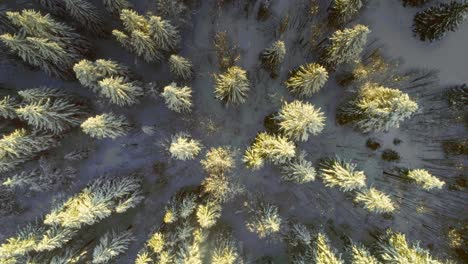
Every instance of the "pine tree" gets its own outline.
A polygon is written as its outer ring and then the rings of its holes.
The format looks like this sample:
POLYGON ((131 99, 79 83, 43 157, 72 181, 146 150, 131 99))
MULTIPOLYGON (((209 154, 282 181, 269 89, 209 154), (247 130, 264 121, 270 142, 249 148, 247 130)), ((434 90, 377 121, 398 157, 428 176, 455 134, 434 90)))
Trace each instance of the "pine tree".
POLYGON ((53 226, 42 234, 34 249, 34 250, 38 252, 51 251, 62 247, 73 238, 76 234, 76 230, 71 230, 71 229, 53 226))
POLYGON ((310 162, 305 159, 306 153, 300 153, 297 157, 293 159, 289 162, 282 166, 282 179, 286 181, 302 184, 314 181, 316 176, 316 171, 311 162, 310 162))
POLYGON ((228 240, 228 242, 224 239, 220 241, 216 241, 215 247, 212 253, 210 263, 215 264, 237 264, 240 258, 238 251, 233 241, 228 240))
POLYGON ((355 121, 357 127, 364 132, 377 131, 387 131, 392 128, 398 128, 401 122, 411 117, 418 109, 418 104, 410 99, 408 95, 396 89, 392 89, 374 84, 368 83, 361 87, 355 100, 351 101, 343 110, 344 114, 351 116, 355 121))
POLYGON ((274 205, 266 203, 261 203, 251 211, 250 216, 246 224, 247 229, 251 232, 256 233, 260 238, 264 238, 269 237, 280 232, 282 221, 278 211, 278 207, 274 205))
POLYGON ((171 144, 169 148, 169 151, 172 157, 179 160, 189 160, 193 159, 200 153, 202 146, 200 141, 190 138, 188 135, 180 134, 173 137, 171 144))
POLYGON ((362 7, 363 5, 361 0, 334 0, 332 5, 330 14, 330 18, 334 23, 338 25, 343 24, 347 22, 357 15, 357 14, 362 7))
POLYGON ((42 100, 49 99, 54 100, 60 98, 67 98, 68 94, 63 91, 59 89, 46 87, 41 87, 37 88, 27 89, 19 91, 18 90, 18 94, 22 99, 22 100, 28 103, 36 102, 42 100))
POLYGON ((229 104, 233 104, 235 105, 243 103, 246 101, 247 94, 250 90, 250 86, 246 71, 239 67, 234 66, 227 69, 226 73, 215 76, 215 84, 216 82, 215 91, 215 96, 216 98, 229 104))
POLYGON ((131 6, 130 2, 127 1, 129 0, 103 0, 103 3, 106 9, 110 12, 114 14, 119 14, 122 10, 131 8, 131 6))
POLYGON ((337 258, 335 251, 329 244, 329 243, 328 239, 324 233, 320 232, 317 236, 316 240, 314 244, 314 250, 313 263, 320 264, 344 264, 339 255, 337 258))
POLYGON ((311 104, 296 100, 290 103, 285 103, 275 118, 278 122, 281 132, 290 139, 297 141, 307 141, 309 137, 309 134, 316 135, 320 133, 324 129, 325 123, 324 125, 325 118, 324 114, 320 110, 320 108, 316 108, 311 104))
POLYGON ((441 3, 437 6, 431 7, 423 11, 417 13, 414 18, 413 30, 419 37, 423 41, 427 40, 432 41, 441 39, 448 31, 455 31, 461 23, 465 20, 468 15, 468 2, 464 1, 460 2, 454 1, 447 3, 441 3))
POLYGON ((417 184, 421 186, 424 190, 441 189, 445 184, 445 182, 440 180, 436 177, 430 174, 427 170, 421 169, 416 169, 408 171, 407 176, 408 178, 412 180, 417 184))
POLYGON ((211 199, 222 204, 231 200, 243 191, 243 189, 240 184, 234 181, 233 177, 228 175, 224 173, 219 173, 217 174, 211 174, 204 179, 202 183, 202 188, 203 192, 209 195, 211 199))
POLYGON ((4 135, 0 140, 0 172, 5 172, 11 170, 20 164, 32 158, 40 152, 48 149, 56 145, 56 140, 51 135, 37 134, 32 134, 23 129, 18 129, 11 133, 12 134, 4 135))
POLYGON ((322 179, 327 187, 339 187, 342 191, 346 192, 360 189, 366 186, 366 176, 363 171, 356 171, 356 164, 351 163, 343 161, 338 158, 323 161, 320 165, 320 170, 322 179))
POLYGON ((391 230, 387 230, 385 234, 381 236, 379 243, 380 260, 382 258, 383 263, 419 263, 442 264, 443 262, 437 260, 432 257, 428 251, 420 247, 418 243, 413 243, 413 245, 410 245, 407 240, 405 234, 397 232, 392 232, 391 230))
POLYGON ((189 80, 192 76, 193 75, 192 64, 189 60, 180 56, 174 54, 170 56, 169 61, 169 65, 171 73, 184 80, 189 80))
POLYGON ((178 25, 183 24, 184 24, 189 15, 188 13, 189 9, 183 1, 163 0, 156 0, 156 5, 158 12, 158 14, 167 19, 177 22, 178 25))
POLYGON ((172 83, 165 87, 163 92, 161 95, 164 99, 167 106, 170 110, 180 113, 184 113, 191 112, 192 102, 192 89, 186 86, 182 87, 177 87, 177 83, 172 83))
POLYGON ((373 256, 371 254, 364 246, 354 243, 353 243, 350 248, 351 258, 352 264, 381 264, 381 262, 379 261, 373 256))
POLYGON ((243 160, 245 162, 246 166, 252 169, 260 169, 263 165, 265 159, 277 165, 285 164, 296 156, 296 148, 293 142, 289 141, 286 137, 271 135, 267 133, 262 132, 257 135, 255 139, 253 144, 247 149, 244 155, 243 160))
POLYGON ((199 224, 201 227, 206 229, 212 227, 217 221, 221 215, 221 207, 218 203, 214 202, 208 202, 205 204, 199 205, 196 212, 197 220, 199 224))
POLYGON ((84 59, 75 64, 73 67, 76 77, 80 83, 82 85, 90 89, 94 92, 99 92, 99 88, 98 81, 104 77, 102 73, 97 69, 93 62, 84 59))
POLYGON ((134 82, 130 82, 126 81, 124 77, 108 77, 98 82, 100 89, 100 94, 107 98, 109 98, 110 102, 119 106, 124 106, 131 105, 139 103, 138 97, 143 96, 143 89, 134 82))
POLYGON ((159 49, 165 50, 169 51, 175 49, 178 44, 180 40, 179 32, 169 21, 165 20, 160 17, 156 16, 151 16, 148 21, 149 25, 149 32, 156 44, 159 49))
POLYGON ((28 225, 20 229, 15 236, 8 238, 4 243, 0 245, 0 260, 6 260, 6 264, 13 263, 17 263, 16 258, 14 257, 22 256, 34 250, 36 244, 43 232, 42 228, 36 225, 28 225), (12 262, 8 262, 9 259, 12 262))
POLYGON ((94 249, 93 254, 93 258, 92 263, 97 264, 108 263, 117 256, 125 252, 128 248, 130 244, 134 239, 130 231, 119 232, 111 231, 106 233, 100 238, 99 242, 94 249))
POLYGON ((212 174, 220 174, 229 172, 234 169, 235 165, 235 155, 233 151, 232 151, 230 147, 219 147, 215 148, 211 148, 206 154, 206 157, 200 162, 206 172, 212 174))
POLYGON ((359 60, 360 55, 363 50, 365 45, 367 41, 367 37, 370 31, 366 26, 358 24, 352 28, 348 28, 343 30, 339 30, 334 33, 330 38, 331 44, 326 48, 324 56, 324 60, 326 64, 333 68, 338 65, 344 63, 349 63, 354 61, 359 60))
POLYGON ((94 117, 90 117, 81 124, 82 131, 92 137, 100 139, 107 138, 115 139, 125 135, 129 132, 130 124, 124 116, 118 116, 112 113, 105 113, 94 117))
POLYGON ((311 63, 300 67, 297 71, 295 71, 289 79, 285 83, 287 87, 291 92, 300 96, 301 97, 309 97, 318 92, 324 85, 328 79, 328 73, 324 67, 320 65, 315 63, 311 63))
POLYGON ((104 30, 103 28, 102 15, 94 5, 89 2, 85 0, 63 0, 67 13, 76 21, 85 28, 95 35, 103 35, 104 30))
POLYGON ((17 117, 16 112, 15 110, 18 105, 15 99, 10 97, 11 96, 7 96, 0 100, 0 117, 13 119, 17 117))
POLYGON ((148 245, 154 253, 158 253, 157 254, 162 252, 166 243, 166 237, 163 233, 159 232, 155 232, 148 241, 147 243, 148 245))
POLYGON ((284 41, 280 40, 277 40, 269 47, 264 50, 261 55, 262 62, 264 66, 271 70, 275 70, 283 61, 286 53, 286 47, 284 41))
POLYGON ((358 192, 354 200, 355 202, 363 204, 364 208, 371 212, 378 213, 387 213, 392 212, 396 209, 392 201, 388 195, 372 187, 371 188, 358 192))
POLYGON ((61 133, 73 127, 77 126, 81 123, 84 112, 81 107, 67 100, 58 98, 54 100, 48 99, 42 99, 22 106, 16 110, 18 117, 37 129, 42 130, 48 130, 56 134, 61 133))

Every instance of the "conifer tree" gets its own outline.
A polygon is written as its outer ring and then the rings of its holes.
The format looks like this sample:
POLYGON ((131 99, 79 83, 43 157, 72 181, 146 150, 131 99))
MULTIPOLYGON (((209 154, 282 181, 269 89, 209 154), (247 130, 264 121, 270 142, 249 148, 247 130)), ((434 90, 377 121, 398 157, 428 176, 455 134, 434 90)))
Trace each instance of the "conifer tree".
POLYGON ((97 264, 108 263, 117 256, 125 252, 128 248, 130 244, 134 239, 130 231, 117 232, 115 231, 111 231, 106 233, 100 238, 99 243, 94 249, 93 254, 93 258, 92 263, 97 264))
POLYGON ((131 105, 139 103, 138 97, 143 96, 143 89, 134 82, 130 82, 126 81, 124 77, 112 77, 105 78, 98 82, 100 89, 100 94, 109 99, 111 103, 121 106, 131 105))
POLYGON ((392 89, 376 85, 377 84, 366 83, 359 91, 356 99, 352 101, 342 109, 344 114, 351 117, 355 122, 357 127, 364 132, 377 131, 387 131, 391 128, 398 128, 401 122, 411 117, 418 109, 418 104, 410 99, 408 95, 396 89, 392 89))
POLYGON ((81 127, 84 133, 92 137, 99 139, 109 138, 114 139, 125 135, 129 132, 130 124, 124 116, 118 116, 112 113, 105 113, 94 117, 90 117, 81 124, 81 127))
POLYGON ((251 232, 256 233, 260 238, 264 238, 269 237, 280 232, 282 221, 278 211, 278 207, 272 204, 266 203, 261 203, 251 210, 249 219, 247 220, 246 225, 247 229, 251 232))
POLYGON ((412 180, 417 184, 421 186, 424 190, 441 189, 445 184, 445 182, 440 180, 436 177, 430 174, 427 170, 421 169, 416 169, 408 171, 407 176, 408 178, 412 180))
POLYGON ((349 250, 351 254, 351 258, 352 264, 381 264, 381 262, 369 252, 370 251, 363 246, 359 244, 353 243, 350 248, 349 250))
POLYGON ((234 66, 227 69, 226 73, 215 76, 215 97, 219 100, 224 101, 229 104, 233 104, 235 105, 243 103, 246 101, 247 94, 250 90, 250 86, 246 71, 239 67, 234 66))
POLYGON ((355 198, 355 202, 362 203, 365 209, 371 212, 379 213, 383 213, 392 212, 396 209, 392 201, 388 195, 372 187, 371 188, 358 192, 355 198))
POLYGON ((70 16, 82 26, 88 30, 95 35, 102 35, 104 30, 103 25, 102 15, 95 6, 86 0, 63 0, 64 5, 67 12, 70 16))
POLYGON ((307 161, 305 158, 305 153, 303 152, 289 162, 282 166, 282 179, 286 181, 302 184, 314 181, 316 176, 316 171, 311 162, 307 161))
POLYGON ((178 55, 172 54, 169 59, 169 63, 170 71, 179 78, 186 80, 190 79, 193 75, 192 64, 189 60, 178 55))
POLYGON ((363 6, 362 1, 363 0, 334 0, 332 4, 330 15, 330 19, 335 23, 338 25, 343 24, 347 22, 356 16, 356 15, 362 7, 363 6))
POLYGON ((127 0, 103 0, 103 3, 106 9, 110 12, 114 14, 118 14, 124 9, 130 9, 131 7, 131 5, 129 1, 127 0))
POLYGON ((148 21, 149 25, 149 32, 156 44, 159 49, 165 50, 169 51, 175 49, 178 44, 180 40, 179 33, 177 29, 168 21, 161 18, 157 16, 151 16, 148 21))
POLYGON ((229 201, 233 199, 237 195, 243 192, 243 188, 238 182, 234 181, 233 177, 226 174, 228 173, 219 173, 217 174, 211 174, 204 179, 202 183, 202 188, 203 192, 209 195, 211 199, 215 201, 220 203, 224 203, 229 201))
POLYGON ((235 156, 233 152, 230 147, 218 147, 216 148, 211 148, 206 154, 206 158, 201 161, 201 164, 206 172, 212 174, 220 174, 224 173, 229 172, 235 167, 235 156))
POLYGON ((11 133, 3 136, 0 140, 0 172, 5 172, 14 168, 18 165, 32 158, 40 152, 48 149, 56 145, 56 140, 50 135, 46 135, 37 133, 33 134, 29 133, 24 129, 17 129, 11 133))
POLYGON ((82 85, 90 89, 94 92, 99 92, 99 88, 98 81, 104 77, 103 75, 98 69, 93 62, 83 59, 74 65, 73 67, 76 77, 80 83, 82 85))
POLYGON ((211 262, 209 263, 216 264, 237 264, 240 258, 238 251, 233 241, 232 240, 220 239, 222 241, 216 241, 215 247, 212 253, 211 258, 211 262))
POLYGON ((320 264, 343 264, 345 263, 341 260, 340 256, 336 256, 335 250, 330 246, 328 239, 324 233, 321 232, 317 234, 316 240, 314 244, 314 248, 313 263, 320 264))
POLYGON ((43 99, 29 103, 20 107, 16 111, 19 118, 24 120, 29 124, 39 130, 48 130, 56 134, 60 133, 73 127, 77 126, 81 123, 84 112, 81 107, 67 100, 59 98, 60 99, 51 99, 43 99))
POLYGON ((169 148, 169 151, 172 157, 179 160, 189 160, 193 159, 200 153, 202 146, 200 141, 190 138, 188 135, 180 134, 173 137, 171 144, 169 148))
POLYGON ((324 67, 320 65, 315 63, 311 63, 300 67, 297 71, 295 71, 289 79, 285 83, 287 87, 292 93, 296 94, 301 97, 309 97, 318 92, 324 85, 328 79, 328 73, 324 67))
POLYGON ((283 62, 286 52, 286 47, 284 41, 280 40, 277 40, 269 47, 264 50, 261 55, 262 62, 265 67, 272 71, 275 71, 278 66, 283 62))
POLYGON ((192 103, 192 89, 186 86, 182 87, 177 87, 177 83, 172 83, 165 87, 163 92, 161 95, 164 99, 167 106, 170 110, 180 113, 186 113, 191 111, 192 103))
POLYGON ((221 207, 218 203, 209 201, 205 204, 199 205, 196 212, 197 220, 199 224, 202 228, 209 228, 213 226, 217 221, 221 215, 221 207))
POLYGON ((36 102, 42 100, 51 98, 50 99, 54 100, 59 98, 63 98, 63 99, 68 97, 68 94, 61 90, 54 88, 44 87, 40 87, 38 88, 27 89, 19 91, 18 90, 18 94, 22 99, 22 100, 28 103, 36 102))
POLYGON ((360 189, 366 186, 366 176, 363 171, 356 171, 356 164, 343 161, 338 158, 325 160, 320 164, 320 170, 322 179, 327 187, 339 187, 342 191, 346 192, 360 189))
POLYGON ((455 31, 461 23, 465 20, 468 15, 468 2, 464 1, 459 2, 457 1, 451 1, 447 3, 441 3, 437 6, 431 7, 423 11, 417 13, 414 18, 413 30, 419 37, 423 41, 427 40, 432 41, 441 39, 448 31, 455 31))
POLYGON ((358 60, 361 53, 362 52, 367 41, 367 37, 370 31, 366 26, 358 24, 352 28, 347 28, 343 30, 339 30, 334 33, 330 38, 331 44, 326 48, 324 56, 324 60, 326 64, 333 68, 338 65, 344 63, 349 63, 358 60))
POLYGON ((14 119, 12 118, 16 118, 17 114, 16 116, 15 108, 17 107, 17 103, 15 99, 10 97, 11 96, 7 96, 0 100, 0 117, 14 119))
POLYGON ((296 156, 296 147, 293 142, 289 141, 286 137, 271 135, 267 133, 263 132, 257 135, 255 139, 253 144, 247 149, 244 155, 243 160, 248 168, 255 169, 259 169, 264 166, 264 161, 267 160, 277 165, 283 164, 289 161, 296 156))
POLYGON ((324 125, 325 118, 324 114, 320 110, 320 108, 316 108, 311 104, 296 100, 290 103, 285 103, 275 118, 278 122, 281 132, 290 139, 297 141, 307 141, 309 137, 309 134, 316 135, 320 133, 324 128, 325 124, 324 125))

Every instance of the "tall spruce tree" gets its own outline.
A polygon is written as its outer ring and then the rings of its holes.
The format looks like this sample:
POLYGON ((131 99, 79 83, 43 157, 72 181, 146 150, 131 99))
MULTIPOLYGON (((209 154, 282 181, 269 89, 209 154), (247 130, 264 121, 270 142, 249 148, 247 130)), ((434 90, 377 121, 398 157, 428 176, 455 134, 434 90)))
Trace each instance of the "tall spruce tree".
POLYGON ((310 63, 301 67, 291 75, 291 76, 285 83, 287 87, 292 93, 296 94, 301 97, 309 97, 318 92, 328 80, 328 73, 324 67, 318 64, 314 63, 310 63))
POLYGON ((246 71, 241 68, 237 66, 233 66, 228 69, 226 73, 215 76, 215 80, 216 84, 214 93, 216 98, 229 104, 237 105, 245 102, 246 100, 247 94, 250 90, 250 86, 246 71))
POLYGON ((330 39, 330 45, 326 49, 324 55, 324 60, 328 66, 333 67, 343 63, 349 63, 358 60, 361 53, 362 52, 367 41, 367 37, 370 32, 367 26, 362 25, 358 24, 352 28, 348 28, 343 30, 339 30, 334 33, 330 39))
POLYGON ((362 0, 334 0, 331 7, 330 18, 329 17, 331 23, 339 25, 343 24, 347 22, 357 15, 357 14, 362 7, 363 5, 362 0))
POLYGON ((130 128, 130 124, 127 119, 123 116, 118 116, 112 113, 107 113, 91 117, 84 121, 81 125, 83 132, 94 138, 101 139, 108 138, 115 139, 119 137, 123 136, 127 134, 130 128))
POLYGON ((68 14, 76 21, 82 26, 90 32, 95 35, 102 35, 104 31, 103 26, 102 14, 98 10, 92 3, 87 0, 63 0, 63 3, 68 14))
POLYGON ((449 3, 440 3, 439 5, 431 7, 423 11, 417 13, 414 18, 413 30, 419 37, 423 41, 427 40, 432 41, 441 39, 448 31, 455 31, 461 23, 465 20, 468 15, 468 2, 466 1, 460 2, 452 1, 449 3))
POLYGON ((11 96, 7 96, 0 100, 0 117, 7 118, 14 118, 17 116, 15 110, 15 109, 18 105, 16 104, 18 104, 15 99, 10 97, 11 96))
POLYGON ((118 14, 124 9, 128 9, 132 6, 130 2, 127 0, 104 0, 102 1, 106 9, 113 14, 118 14))

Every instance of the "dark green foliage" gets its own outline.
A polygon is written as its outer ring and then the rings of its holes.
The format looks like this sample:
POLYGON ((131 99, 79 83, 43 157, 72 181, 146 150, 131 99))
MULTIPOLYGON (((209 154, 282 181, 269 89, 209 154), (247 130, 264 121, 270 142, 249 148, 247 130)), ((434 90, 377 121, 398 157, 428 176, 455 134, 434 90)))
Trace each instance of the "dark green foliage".
POLYGON ((380 142, 376 139, 374 138, 370 138, 366 141, 366 145, 369 149, 374 150, 376 150, 380 148, 381 146, 380 142))
POLYGON ((417 13, 414 18, 413 29, 414 33, 417 34, 422 41, 428 40, 432 42, 432 41, 441 39, 448 31, 455 31, 464 20, 468 13, 468 2, 465 1, 461 2, 453 1, 449 3, 442 3, 437 6, 431 7, 423 11, 417 13))
POLYGON ((430 2, 432 0, 402 0, 404 6, 420 7, 430 2))

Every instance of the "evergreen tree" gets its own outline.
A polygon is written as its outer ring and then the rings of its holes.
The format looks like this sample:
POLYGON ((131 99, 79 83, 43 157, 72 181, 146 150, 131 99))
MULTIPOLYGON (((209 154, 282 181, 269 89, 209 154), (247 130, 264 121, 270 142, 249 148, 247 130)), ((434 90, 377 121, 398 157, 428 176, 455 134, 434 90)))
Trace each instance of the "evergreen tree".
POLYGON ((229 176, 225 173, 219 173, 217 174, 211 174, 204 179, 202 183, 203 192, 209 195, 211 199, 215 201, 220 203, 224 203, 232 200, 235 196, 243 191, 241 186, 238 183, 234 182, 233 178, 229 176))
POLYGON ((330 38, 331 44, 325 49, 324 59, 327 65, 334 67, 340 64, 345 63, 349 63, 358 60, 361 53, 362 52, 367 41, 367 37, 370 31, 366 26, 358 24, 352 28, 348 28, 343 30, 339 30, 334 33, 330 38))
POLYGON ((211 148, 206 154, 206 157, 200 162, 206 172, 212 174, 222 174, 230 171, 234 169, 235 165, 235 155, 233 151, 228 147, 219 147, 215 148, 211 148))
POLYGON ((278 207, 272 204, 266 203, 261 203, 251 210, 249 218, 247 221, 246 226, 249 231, 257 234, 260 238, 264 238, 269 237, 280 232, 282 221, 278 211, 278 207))
POLYGON ((437 6, 431 7, 423 11, 417 13, 414 18, 413 31, 419 36, 422 41, 428 40, 431 41, 440 39, 449 31, 455 31, 461 23, 465 20, 468 15, 468 2, 464 1, 460 2, 454 1, 447 3, 441 3, 437 6))
POLYGON ((290 103, 285 103, 275 118, 278 120, 279 126, 282 133, 289 138, 296 141, 307 141, 309 137, 309 134, 316 135, 322 131, 324 127, 325 116, 320 110, 320 108, 316 109, 311 103, 304 103, 296 100, 290 103))
POLYGON ((130 231, 119 232, 111 231, 106 233, 100 238, 99 242, 94 249, 93 254, 93 258, 92 263, 97 264, 108 263, 117 256, 125 252, 128 248, 130 244, 134 239, 130 231))
POLYGON ((40 152, 48 149, 56 145, 56 141, 51 135, 36 134, 32 134, 23 129, 18 129, 11 133, 12 134, 4 135, 0 140, 0 172, 5 172, 14 168, 18 165, 32 158, 40 152))
POLYGON ((119 106, 125 106, 134 104, 139 103, 138 97, 143 96, 143 89, 134 82, 129 82, 124 79, 124 77, 108 77, 98 82, 100 89, 100 94, 105 97, 109 98, 110 102, 119 106))
POLYGON ((289 141, 286 137, 271 135, 267 133, 262 132, 257 135, 255 139, 253 144, 247 149, 244 155, 243 160, 248 168, 255 169, 259 169, 264 166, 264 161, 267 160, 277 165, 283 164, 289 161, 296 156, 296 148, 293 142, 289 141))
POLYGON ((392 128, 398 128, 401 122, 411 117, 418 109, 418 104, 410 99, 408 95, 396 89, 392 89, 377 85, 375 84, 367 83, 362 86, 357 95, 357 98, 353 100, 342 109, 343 114, 350 117, 355 122, 357 127, 364 132, 377 131, 387 131, 392 128))
POLYGON ((357 14, 362 7, 363 6, 362 1, 363 0, 334 0, 331 7, 330 18, 331 21, 338 25, 343 24, 347 22, 357 15, 357 14))
POLYGON ((81 107, 64 99, 57 99, 53 100, 49 99, 42 99, 22 106, 16 110, 18 116, 32 126, 40 130, 48 130, 56 134, 61 133, 71 128, 80 124, 84 113, 81 107))
POLYGON ((88 1, 84 0, 63 0, 64 5, 67 12, 72 18, 85 28, 95 35, 101 35, 104 33, 102 15, 95 6, 88 1))
POLYGON ((354 243, 353 243, 350 248, 349 250, 351 254, 351 258, 352 264, 381 264, 381 262, 379 261, 373 256, 371 254, 364 246, 354 243))
POLYGON ((38 88, 27 89, 19 91, 18 90, 18 94, 22 99, 22 100, 28 103, 36 102, 42 100, 49 99, 54 100, 60 98, 67 98, 68 94, 58 89, 46 87, 40 87, 38 88))
POLYGON ((331 159, 325 160, 320 164, 320 170, 322 179, 327 187, 339 187, 342 191, 346 192, 360 189, 365 187, 366 183, 366 176, 363 171, 356 171, 356 164, 351 163, 342 161, 338 158, 335 159, 331 159))
POLYGON ((445 184, 445 182, 440 180, 436 177, 430 174, 427 170, 421 169, 416 169, 408 171, 407 176, 408 178, 412 180, 417 184, 421 186, 424 190, 441 189, 445 184))
POLYGON ((305 158, 306 153, 300 153, 297 157, 293 159, 289 162, 282 166, 282 179, 286 181, 302 184, 314 181, 316 176, 316 171, 311 162, 307 161, 305 158))
POLYGON ((171 55, 169 59, 169 63, 170 71, 179 78, 186 80, 190 79, 193 75, 192 64, 189 60, 180 56, 174 54, 172 55, 171 55))
POLYGON ((286 48, 285 43, 281 40, 277 40, 269 47, 264 50, 261 55, 262 62, 264 66, 268 69, 272 71, 275 71, 278 66, 283 62, 286 52, 286 48))
POLYGON ((130 126, 129 122, 127 120, 124 116, 118 116, 112 113, 105 113, 105 114, 94 116, 96 117, 91 117, 84 121, 81 125, 81 127, 84 133, 92 137, 100 139, 107 138, 115 139, 119 137, 123 136, 128 133, 130 126))
POLYGON ((156 16, 151 16, 148 21, 149 25, 149 32, 156 44, 159 49, 165 50, 169 51, 175 49, 180 39, 179 33, 177 29, 168 21, 156 16))
POLYGON ((200 153, 202 146, 200 141, 191 138, 187 135, 180 134, 173 137, 169 149, 169 151, 172 157, 179 160, 189 160, 193 159, 200 153))
POLYGON ((88 60, 83 59, 74 65, 73 67, 76 77, 80 83, 82 85, 90 89, 94 92, 99 92, 99 88, 98 81, 105 77, 103 75, 101 72, 100 73, 94 63, 88 60))
POLYGON ((165 87, 163 92, 161 95, 164 99, 167 106, 170 110, 180 113, 187 112, 191 112, 192 102, 192 89, 186 86, 182 87, 177 87, 177 83, 172 83, 165 87))
POLYGON ((311 63, 300 67, 297 71, 295 71, 289 79, 285 83, 287 87, 291 92, 300 96, 301 97, 309 97, 318 92, 328 80, 328 73, 324 67, 320 65, 315 63, 311 63))
POLYGON ((371 188, 358 192, 354 200, 355 202, 363 204, 364 208, 371 212, 379 213, 383 213, 392 212, 396 209, 392 201, 388 195, 372 187, 371 188))
POLYGON ((314 244, 314 248, 313 263, 320 264, 343 264, 345 263, 341 260, 340 256, 336 256, 335 250, 330 246, 327 236, 323 233, 321 232, 317 234, 316 240, 314 244))
POLYGON ((215 96, 216 98, 229 104, 237 105, 245 102, 248 93, 250 89, 250 85, 247 76, 247 72, 241 68, 236 66, 234 66, 227 69, 226 73, 215 76, 215 96))
POLYGON ((235 264, 239 262, 240 258, 239 253, 234 243, 234 241, 230 240, 222 239, 218 239, 221 241, 215 241, 215 247, 211 255, 211 262, 209 263, 216 264, 235 264))
POLYGON ((18 106, 16 100, 10 97, 11 96, 7 96, 0 100, 0 117, 14 119, 12 118, 16 118, 17 114, 16 116, 15 108, 18 106))
POLYGON ((103 0, 103 3, 106 9, 110 12, 114 14, 119 14, 122 10, 131 8, 131 3, 126 0, 103 0))
POLYGON ((197 208, 196 214, 199 225, 203 228, 209 228, 213 226, 217 221, 221 215, 221 207, 218 203, 214 202, 208 202, 208 203, 200 205, 197 208))

